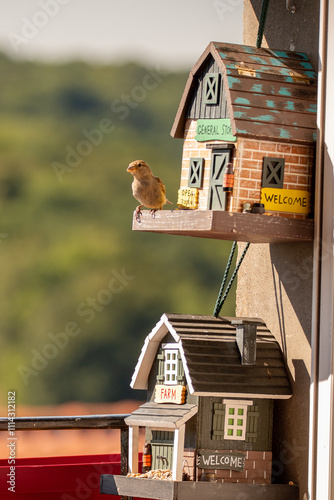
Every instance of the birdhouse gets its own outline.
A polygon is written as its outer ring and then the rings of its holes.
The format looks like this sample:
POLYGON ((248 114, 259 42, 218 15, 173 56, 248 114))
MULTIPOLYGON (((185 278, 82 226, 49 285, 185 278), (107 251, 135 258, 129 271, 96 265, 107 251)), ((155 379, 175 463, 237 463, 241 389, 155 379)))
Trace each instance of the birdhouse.
POLYGON ((129 427, 129 460, 130 476, 104 476, 105 492, 142 498, 189 499, 190 495, 208 499, 220 497, 237 498, 231 494, 246 494, 245 498, 268 499, 298 499, 298 487, 289 485, 276 485, 271 482, 272 459, 272 443, 274 400, 291 398, 292 392, 290 382, 279 345, 262 320, 255 318, 229 318, 193 315, 164 314, 146 338, 131 383, 131 388, 147 390, 147 401, 125 419, 129 427), (149 462, 153 471, 170 470, 170 481, 157 481, 145 478, 151 473, 141 474, 138 470, 138 427, 146 427, 146 442, 151 454, 149 462), (158 487, 161 496, 156 496, 158 487))
POLYGON ((307 241, 313 239, 313 198, 312 194, 316 129, 316 100, 317 96, 316 75, 306 55, 301 53, 211 42, 190 72, 171 132, 172 136, 183 140, 183 150, 181 176, 177 200, 178 210, 169 215, 163 214, 151 226, 136 224, 133 228, 177 234, 256 242, 307 241))

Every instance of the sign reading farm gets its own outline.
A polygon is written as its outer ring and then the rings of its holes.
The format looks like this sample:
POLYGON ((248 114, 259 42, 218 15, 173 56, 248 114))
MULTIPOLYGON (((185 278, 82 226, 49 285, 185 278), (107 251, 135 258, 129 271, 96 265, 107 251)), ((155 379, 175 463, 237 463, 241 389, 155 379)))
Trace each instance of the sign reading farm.
POLYGON ((310 211, 310 195, 309 191, 284 189, 270 188, 262 188, 261 193, 261 201, 264 205, 266 210, 272 211, 296 213, 297 214, 308 214, 310 211))
POLYGON ((196 126, 196 134, 195 138, 197 141, 220 140, 230 142, 234 142, 238 139, 232 134, 231 120, 227 118, 222 119, 198 119, 196 126))
POLYGON ((204 469, 224 469, 240 471, 244 470, 245 464, 245 460, 246 454, 239 452, 223 452, 203 450, 199 450, 197 460, 197 467, 204 469))
POLYGON ((185 394, 186 390, 185 386, 181 385, 174 385, 170 386, 157 384, 155 390, 155 397, 154 401, 157 403, 166 403, 185 404, 185 394))

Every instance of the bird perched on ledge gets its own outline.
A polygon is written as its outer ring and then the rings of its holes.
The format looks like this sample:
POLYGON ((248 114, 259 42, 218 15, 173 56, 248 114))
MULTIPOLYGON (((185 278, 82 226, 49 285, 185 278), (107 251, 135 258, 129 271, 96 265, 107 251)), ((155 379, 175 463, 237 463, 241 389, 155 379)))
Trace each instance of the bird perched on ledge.
POLYGON ((129 164, 127 171, 133 175, 134 179, 132 183, 132 191, 133 195, 141 204, 137 206, 136 211, 137 217, 139 217, 142 207, 146 207, 149 208, 152 215, 158 210, 162 210, 164 203, 172 204, 166 197, 166 189, 159 177, 154 176, 150 168, 146 162, 141 160, 136 160, 129 164))

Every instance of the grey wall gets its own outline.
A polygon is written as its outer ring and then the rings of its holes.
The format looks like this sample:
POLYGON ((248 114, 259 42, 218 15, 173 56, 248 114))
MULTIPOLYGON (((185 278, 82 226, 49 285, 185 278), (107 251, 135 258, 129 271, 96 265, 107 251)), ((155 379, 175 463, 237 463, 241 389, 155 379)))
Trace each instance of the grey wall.
MULTIPOLYGON (((263 38, 262 47, 269 47, 273 49, 300 51, 307 53, 315 70, 317 70, 318 58, 318 36, 319 0, 297 0, 291 1, 296 7, 296 11, 293 15, 286 7, 286 0, 272 0, 269 4, 267 19, 263 38)), ((244 31, 243 40, 245 44, 255 46, 258 32, 258 21, 260 16, 262 0, 244 0, 244 17, 243 21, 244 31)))
MULTIPOLYGON (((300 486, 300 500, 307 500, 309 402, 309 392, 311 361, 312 271, 313 261, 313 245, 309 243, 275 245, 271 244, 251 245, 239 272, 237 290, 237 315, 261 317, 275 336, 282 348, 291 376, 294 393, 292 399, 275 402, 273 441, 273 481, 278 483, 291 481, 300 486)), ((295 0, 296 11, 294 15, 286 9, 286 0, 271 0, 269 7, 262 46, 276 49, 306 52, 316 70, 318 65, 318 34, 319 0, 295 0)), ((244 0, 244 44, 255 46, 257 37, 262 0, 244 0)), ((239 256, 243 248, 245 244, 239 244, 239 256)))
MULTIPOLYGON (((311 361, 311 349, 310 345, 311 327, 312 265, 312 243, 280 245, 256 244, 251 245, 238 274, 237 299, 237 315, 261 317, 275 336, 281 347, 291 376, 294 397, 288 400, 276 401, 274 411, 273 447, 273 480, 279 483, 292 481, 300 486, 303 494, 307 491, 309 390, 311 361)), ((239 254, 242 250, 244 244, 239 244, 239 254)))

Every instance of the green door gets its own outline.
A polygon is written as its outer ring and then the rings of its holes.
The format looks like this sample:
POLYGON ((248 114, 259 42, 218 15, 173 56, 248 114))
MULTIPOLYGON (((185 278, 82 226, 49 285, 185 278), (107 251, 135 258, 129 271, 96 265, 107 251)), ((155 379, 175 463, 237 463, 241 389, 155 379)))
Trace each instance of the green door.
POLYGON ((152 438, 151 442, 152 450, 152 470, 159 469, 172 469, 173 451, 174 433, 165 431, 152 431, 152 438))
POLYGON ((208 204, 208 210, 226 210, 227 197, 226 194, 223 190, 223 178, 227 165, 230 161, 230 150, 222 150, 218 151, 213 151, 212 154, 211 164, 210 179, 209 189, 208 204))

